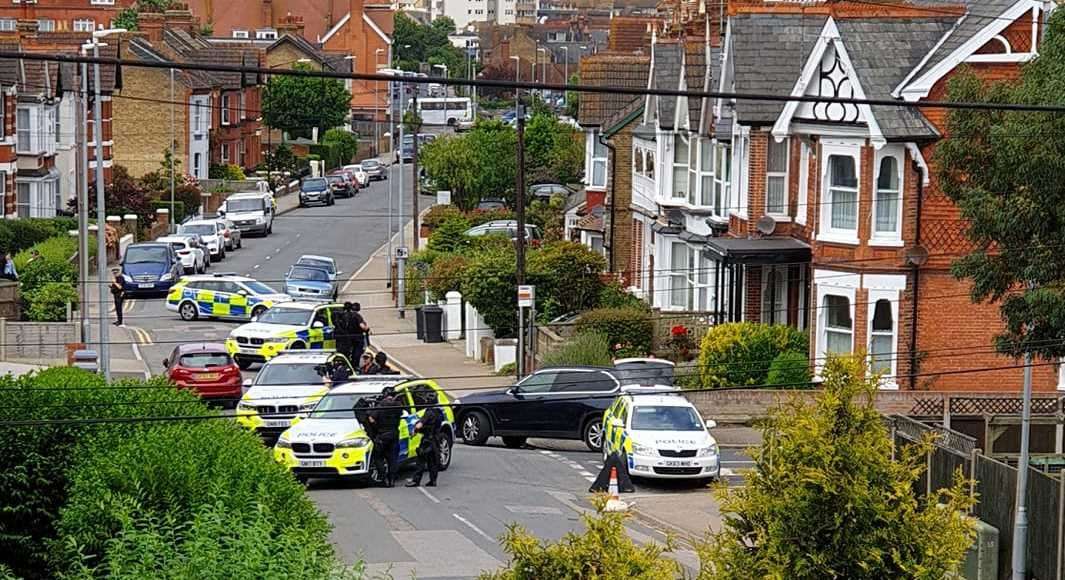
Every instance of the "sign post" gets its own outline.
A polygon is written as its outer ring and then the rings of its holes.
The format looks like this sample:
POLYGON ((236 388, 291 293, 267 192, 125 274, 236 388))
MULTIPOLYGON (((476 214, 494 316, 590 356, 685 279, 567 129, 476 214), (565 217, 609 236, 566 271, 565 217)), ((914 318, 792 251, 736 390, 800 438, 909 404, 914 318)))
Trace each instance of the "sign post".
POLYGON ((533 285, 518 285, 517 290, 518 314, 518 341, 516 357, 516 372, 518 380, 524 377, 526 373, 526 361, 527 339, 525 329, 525 308, 533 308, 535 300, 535 289, 533 285))
POLYGON ((405 293, 406 289, 405 284, 405 265, 406 261, 409 256, 409 252, 407 246, 399 246, 395 248, 395 257, 397 265, 397 296, 399 315, 400 320, 405 318, 405 293))

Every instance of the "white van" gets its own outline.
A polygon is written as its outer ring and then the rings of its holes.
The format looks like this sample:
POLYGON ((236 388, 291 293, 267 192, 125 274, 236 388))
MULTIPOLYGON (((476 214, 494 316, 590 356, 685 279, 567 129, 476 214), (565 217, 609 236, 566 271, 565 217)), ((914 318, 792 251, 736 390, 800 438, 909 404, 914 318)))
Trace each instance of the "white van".
POLYGON ((228 197, 218 210, 218 216, 223 216, 234 224, 242 233, 267 235, 271 233, 275 208, 272 194, 260 192, 236 193, 228 197))

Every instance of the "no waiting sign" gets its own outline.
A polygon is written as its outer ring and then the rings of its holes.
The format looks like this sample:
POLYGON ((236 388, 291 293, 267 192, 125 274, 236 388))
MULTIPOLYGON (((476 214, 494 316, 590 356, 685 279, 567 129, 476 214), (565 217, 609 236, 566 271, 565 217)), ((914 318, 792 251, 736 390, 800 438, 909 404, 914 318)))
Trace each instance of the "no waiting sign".
POLYGON ((519 285, 517 293, 518 303, 518 307, 534 307, 535 289, 533 285, 519 285))

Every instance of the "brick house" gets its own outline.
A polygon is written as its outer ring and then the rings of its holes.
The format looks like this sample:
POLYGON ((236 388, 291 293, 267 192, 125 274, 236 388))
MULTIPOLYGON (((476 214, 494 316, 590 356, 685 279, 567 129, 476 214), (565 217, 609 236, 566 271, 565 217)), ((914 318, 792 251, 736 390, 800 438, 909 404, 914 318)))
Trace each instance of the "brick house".
POLYGON ((134 5, 134 0, 16 0, 0 5, 0 32, 16 32, 18 20, 35 21, 40 32, 73 32, 88 33, 100 28, 108 28, 119 12, 134 5))
MULTIPOLYGON (((116 140, 115 162, 129 167, 132 174, 139 175, 158 169, 173 136, 178 154, 187 173, 199 179, 207 179, 211 165, 237 165, 249 171, 257 167, 262 160, 261 139, 262 129, 259 116, 262 82, 257 73, 221 72, 191 70, 175 71, 172 84, 169 70, 127 67, 125 84, 115 110, 116 140), (169 97, 172 87, 175 99, 180 105, 171 105, 169 97)), ((213 44, 197 33, 198 24, 188 11, 168 11, 164 14, 142 13, 138 20, 139 33, 129 35, 123 47, 123 56, 153 62, 185 62, 199 64, 221 64, 253 68, 265 66, 265 50, 253 47, 213 44)))
MULTIPOLYGON (((684 301, 715 313, 718 321, 743 320, 789 324, 809 331, 812 359, 816 365, 829 353, 868 352, 873 369, 884 372, 883 388, 955 390, 1012 390, 1021 387, 1020 370, 930 375, 983 367, 1007 366, 1013 362, 994 353, 992 338, 1002 327, 997 305, 971 304, 968 283, 952 278, 949 263, 969 250, 960 213, 938 189, 932 162, 934 149, 947 130, 945 110, 816 102, 731 100, 706 103, 714 122, 687 127, 666 138, 709 142, 725 161, 709 177, 724 182, 720 203, 714 188, 713 212, 704 220, 709 236, 683 238, 701 225, 686 212, 678 240, 665 235, 680 224, 669 211, 659 217, 650 251, 671 273, 657 278, 664 300, 655 292, 654 305, 668 309, 684 301)), ((784 4, 751 2, 730 4, 719 74, 714 74, 714 88, 725 92, 886 99, 909 103, 944 98, 946 82, 963 64, 987 81, 1016 78, 1022 64, 1034 56, 1046 4, 1029 0, 999 0, 928 8, 917 5, 870 5, 859 2, 784 4)), ((684 165, 680 148, 659 145, 658 174, 667 185, 658 189, 680 199, 684 165)), ((1036 389, 1065 388, 1054 367, 1035 367, 1036 389)), ((659 53, 670 44, 657 44, 652 64, 652 79, 662 74, 659 53)), ((634 152, 645 145, 637 135, 634 152)))

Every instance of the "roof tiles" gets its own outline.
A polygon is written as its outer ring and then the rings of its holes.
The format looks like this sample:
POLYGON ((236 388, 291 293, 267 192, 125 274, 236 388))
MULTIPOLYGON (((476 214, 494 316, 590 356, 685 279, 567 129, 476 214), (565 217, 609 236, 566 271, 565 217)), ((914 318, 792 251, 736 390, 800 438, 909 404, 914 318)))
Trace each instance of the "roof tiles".
MULTIPOLYGON (((582 59, 580 66, 580 78, 582 84, 597 86, 615 86, 637 89, 647 87, 650 57, 640 55, 622 55, 602 53, 582 59)), ((609 93, 589 93, 581 95, 577 120, 584 126, 599 126, 618 111, 624 109, 635 97, 631 94, 609 93)))

